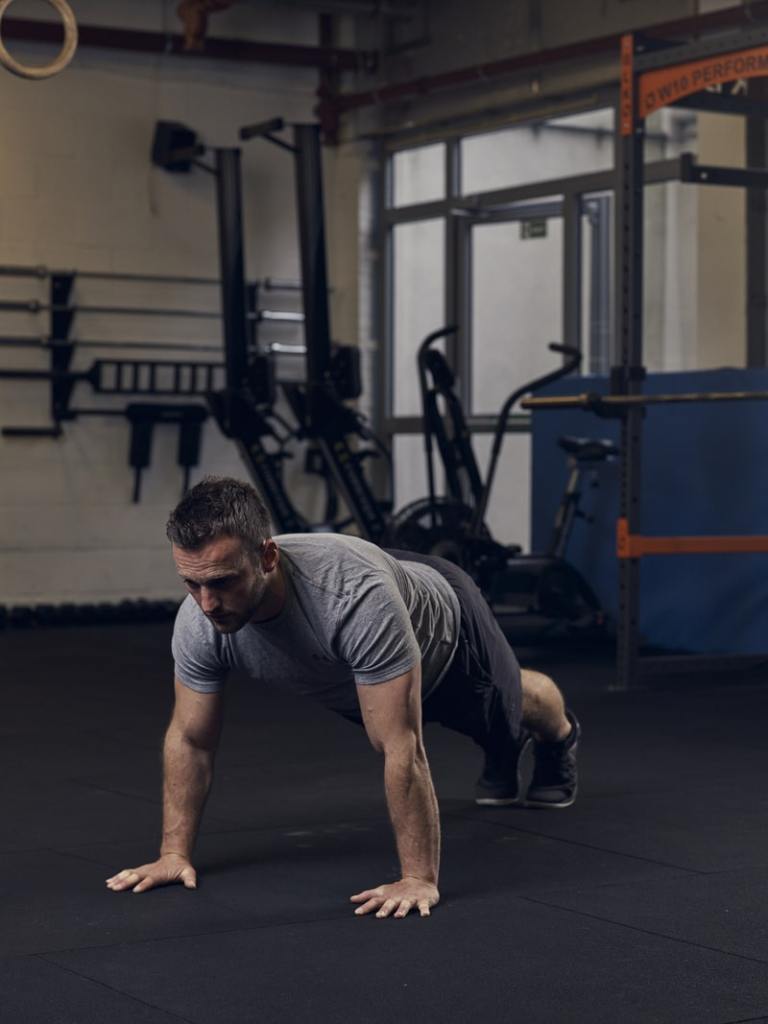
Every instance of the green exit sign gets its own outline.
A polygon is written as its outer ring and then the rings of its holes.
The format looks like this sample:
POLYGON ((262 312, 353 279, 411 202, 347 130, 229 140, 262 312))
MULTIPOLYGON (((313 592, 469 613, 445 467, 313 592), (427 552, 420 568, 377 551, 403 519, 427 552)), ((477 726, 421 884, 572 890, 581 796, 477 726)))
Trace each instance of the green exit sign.
POLYGON ((520 226, 521 231, 520 235, 522 239, 530 239, 543 238, 547 236, 547 222, 546 218, 536 218, 521 221, 520 226))

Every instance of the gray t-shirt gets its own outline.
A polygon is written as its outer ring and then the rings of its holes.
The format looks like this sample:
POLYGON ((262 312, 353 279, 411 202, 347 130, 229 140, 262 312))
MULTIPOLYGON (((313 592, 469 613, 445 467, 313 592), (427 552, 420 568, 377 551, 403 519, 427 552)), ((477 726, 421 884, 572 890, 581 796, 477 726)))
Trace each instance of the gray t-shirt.
POLYGON ((460 611, 455 591, 439 572, 421 563, 398 561, 373 544, 352 536, 329 534, 287 534, 276 537, 286 581, 286 602, 279 615, 269 621, 250 623, 235 633, 219 634, 190 596, 182 603, 176 618, 172 646, 177 679, 200 693, 220 690, 230 669, 239 669, 254 680, 267 680, 314 699, 337 712, 354 713, 360 710, 355 684, 377 684, 401 675, 422 662, 422 699, 434 690, 453 656, 457 642, 460 611))

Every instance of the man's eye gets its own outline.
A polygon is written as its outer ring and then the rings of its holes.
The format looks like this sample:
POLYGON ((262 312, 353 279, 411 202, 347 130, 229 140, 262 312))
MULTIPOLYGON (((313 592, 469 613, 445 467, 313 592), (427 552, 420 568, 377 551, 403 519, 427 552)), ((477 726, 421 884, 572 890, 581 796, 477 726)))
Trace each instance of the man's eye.
POLYGON ((226 589, 233 583, 233 577, 227 577, 225 578, 219 578, 210 581, 207 585, 210 589, 226 589))

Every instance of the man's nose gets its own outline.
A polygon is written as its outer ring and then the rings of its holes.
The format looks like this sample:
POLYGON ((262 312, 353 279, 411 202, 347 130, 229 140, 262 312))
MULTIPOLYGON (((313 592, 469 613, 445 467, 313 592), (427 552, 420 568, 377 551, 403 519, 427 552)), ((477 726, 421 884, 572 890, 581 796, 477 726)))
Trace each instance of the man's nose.
POLYGON ((217 595, 211 590, 205 587, 201 587, 200 595, 201 597, 201 607, 204 612, 208 613, 213 611, 218 607, 219 603, 217 595))

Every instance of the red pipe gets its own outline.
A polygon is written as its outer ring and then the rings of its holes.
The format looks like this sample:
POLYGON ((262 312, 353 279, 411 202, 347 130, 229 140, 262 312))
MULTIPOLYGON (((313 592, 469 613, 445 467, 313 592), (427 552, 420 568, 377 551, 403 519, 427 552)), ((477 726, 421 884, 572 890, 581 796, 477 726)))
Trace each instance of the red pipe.
MULTIPOLYGON (((259 62, 345 71, 374 70, 378 54, 337 48, 268 43, 237 39, 206 37, 204 49, 192 51, 185 49, 185 41, 182 35, 90 25, 79 25, 79 45, 158 54, 168 53, 193 58, 198 57, 250 62, 259 62)), ((23 19, 5 18, 2 22, 2 35, 4 39, 61 44, 62 30, 60 23, 23 19)))

